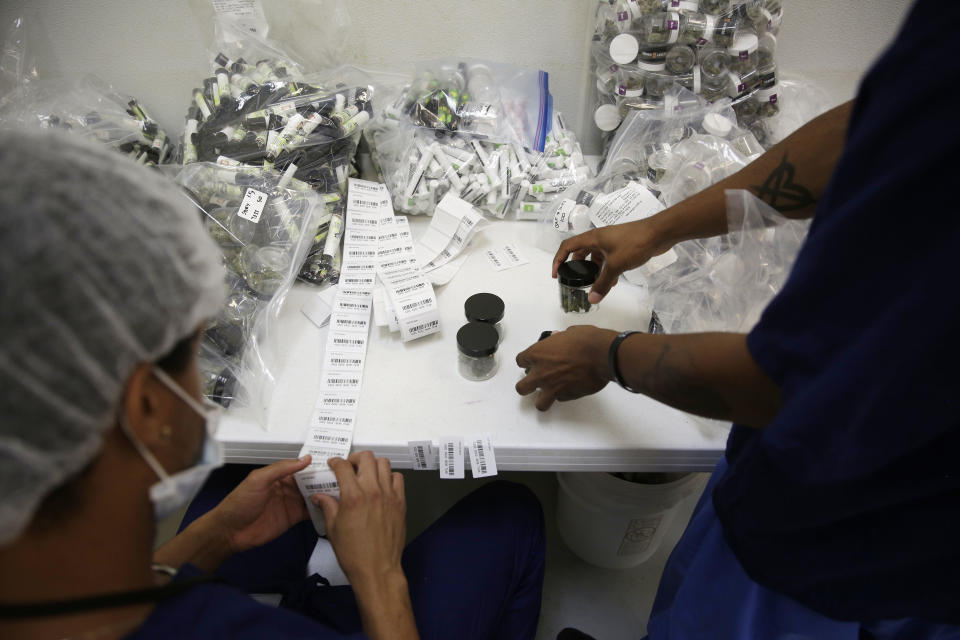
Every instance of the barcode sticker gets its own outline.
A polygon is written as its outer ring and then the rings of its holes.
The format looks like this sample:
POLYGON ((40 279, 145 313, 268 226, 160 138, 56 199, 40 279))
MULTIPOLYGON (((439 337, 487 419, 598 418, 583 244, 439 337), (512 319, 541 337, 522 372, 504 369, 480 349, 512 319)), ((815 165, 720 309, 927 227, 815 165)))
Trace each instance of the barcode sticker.
POLYGON ((333 472, 328 469, 315 469, 310 467, 294 476, 301 492, 304 496, 308 496, 318 493, 339 497, 339 487, 333 472))
POLYGON ((370 319, 368 314, 364 315, 358 314, 344 314, 338 313, 333 315, 330 321, 331 330, 341 331, 356 332, 363 334, 367 334, 370 319))
POLYGON ((463 442, 461 437, 445 437, 440 439, 440 477, 446 479, 460 479, 464 478, 464 461, 463 442))
POLYGON ((334 302, 333 310, 338 313, 369 314, 372 309, 372 299, 339 295, 334 302))
POLYGON ((321 377, 321 389, 333 391, 359 391, 362 381, 362 375, 358 373, 345 372, 341 371, 325 371, 321 377))
POLYGON ((365 360, 365 354, 354 352, 327 351, 325 354, 324 371, 353 372, 362 372, 365 360))
POLYGON ((325 410, 316 411, 311 421, 312 429, 306 442, 346 444, 350 445, 350 435, 354 429, 355 415, 351 412, 345 412, 325 410))
POLYGON ((252 188, 248 187, 245 192, 239 208, 236 215, 254 223, 258 223, 268 200, 267 194, 252 188))
POLYGON ((354 392, 344 392, 322 391, 317 405, 322 409, 331 410, 355 410, 358 404, 359 400, 358 394, 354 392))
POLYGON ((491 249, 487 249, 484 253, 488 261, 495 270, 500 271, 507 269, 509 267, 504 263, 503 259, 498 251, 491 249))
POLYGON ((328 336, 327 348, 333 350, 355 352, 365 351, 367 340, 367 335, 363 333, 355 332, 335 331, 331 330, 328 336))
POLYGON ((408 446, 412 462, 412 468, 415 470, 435 470, 439 468, 439 450, 434 445, 432 441, 427 440, 423 441, 412 441, 408 442, 408 446))
POLYGON ((470 455, 472 476, 475 478, 494 476, 498 474, 494 451, 489 433, 469 438, 469 449, 470 455))

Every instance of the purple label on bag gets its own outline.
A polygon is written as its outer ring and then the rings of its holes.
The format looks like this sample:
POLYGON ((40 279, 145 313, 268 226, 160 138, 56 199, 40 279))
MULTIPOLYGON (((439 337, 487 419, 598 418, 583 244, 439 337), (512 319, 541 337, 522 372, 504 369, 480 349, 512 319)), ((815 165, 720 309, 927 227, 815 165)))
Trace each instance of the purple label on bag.
POLYGON ((668 20, 667 19, 666 24, 668 30, 677 30, 679 27, 679 22, 676 20, 668 20))
POLYGON ((676 8, 680 6, 680 0, 671 0, 670 4, 671 8, 676 8))
POLYGON ((738 93, 742 93, 746 90, 746 85, 742 83, 737 84, 737 89, 738 93))
POLYGON ((627 89, 625 85, 619 85, 618 90, 619 95, 624 96, 626 95, 627 89))
POLYGON ((777 103, 778 99, 776 94, 774 94, 770 96, 769 101, 772 105, 773 104, 777 103))
POLYGON ((617 13, 617 20, 620 21, 626 21, 630 19, 629 17, 629 13, 626 11, 621 11, 617 13))
POLYGON ((709 41, 702 37, 698 37, 696 43, 697 45, 702 46, 707 44, 708 42, 709 41))
POLYGON ((745 50, 739 52, 739 59, 742 61, 746 61, 749 57, 749 52, 745 50))
POLYGON ((612 73, 613 73, 617 72, 619 68, 617 64, 614 64, 609 67, 609 71, 612 73))

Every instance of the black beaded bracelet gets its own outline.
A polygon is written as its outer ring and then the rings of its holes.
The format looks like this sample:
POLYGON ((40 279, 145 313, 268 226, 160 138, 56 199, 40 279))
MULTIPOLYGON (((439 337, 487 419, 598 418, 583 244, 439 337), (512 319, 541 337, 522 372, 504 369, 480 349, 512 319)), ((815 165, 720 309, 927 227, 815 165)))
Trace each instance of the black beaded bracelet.
POLYGON ((611 344, 609 349, 608 356, 611 378, 619 384, 624 389, 634 394, 639 392, 629 387, 625 382, 619 371, 618 360, 618 350, 621 343, 628 337, 639 331, 624 331, 617 335, 611 344))

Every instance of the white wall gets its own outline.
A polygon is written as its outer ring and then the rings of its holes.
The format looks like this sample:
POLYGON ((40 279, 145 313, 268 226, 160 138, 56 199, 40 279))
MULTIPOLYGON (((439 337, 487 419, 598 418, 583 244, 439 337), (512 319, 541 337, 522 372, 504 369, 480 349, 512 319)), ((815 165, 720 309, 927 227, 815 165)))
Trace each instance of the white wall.
MULTIPOLYGON (((347 59, 365 66, 405 71, 417 60, 462 55, 541 68, 549 72, 555 103, 579 134, 588 153, 598 153, 599 141, 592 120, 588 49, 596 0, 469 0, 428 2, 409 0, 351 0, 348 4, 353 27, 347 59)), ((138 97, 168 131, 180 133, 191 89, 209 73, 208 52, 212 39, 212 13, 206 0, 6 0, 0 8, 0 24, 4 29, 15 15, 34 16, 39 50, 38 59, 45 78, 92 72, 113 84, 120 91, 138 97)), ((853 96, 860 76, 893 36, 911 2, 905 0, 784 0, 785 14, 778 55, 780 70, 807 75, 823 85, 835 104, 853 96)), ((316 40, 316 33, 328 27, 331 18, 324 14, 325 0, 263 0, 271 25, 271 36, 290 38, 300 51, 309 51, 316 40)))

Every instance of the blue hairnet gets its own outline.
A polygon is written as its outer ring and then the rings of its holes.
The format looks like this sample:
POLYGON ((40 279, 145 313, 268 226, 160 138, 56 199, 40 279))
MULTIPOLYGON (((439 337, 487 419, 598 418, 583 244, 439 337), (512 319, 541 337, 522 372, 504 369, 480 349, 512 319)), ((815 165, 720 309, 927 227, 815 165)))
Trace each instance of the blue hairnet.
POLYGON ((157 360, 217 311, 223 297, 223 272, 215 245, 205 233, 195 208, 178 188, 156 173, 102 146, 65 133, 0 131, 0 356, 0 546, 13 541, 24 531, 44 497, 91 462, 101 447, 103 434, 115 423, 126 382, 137 364, 157 360))

